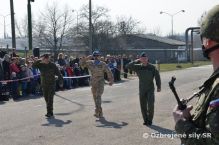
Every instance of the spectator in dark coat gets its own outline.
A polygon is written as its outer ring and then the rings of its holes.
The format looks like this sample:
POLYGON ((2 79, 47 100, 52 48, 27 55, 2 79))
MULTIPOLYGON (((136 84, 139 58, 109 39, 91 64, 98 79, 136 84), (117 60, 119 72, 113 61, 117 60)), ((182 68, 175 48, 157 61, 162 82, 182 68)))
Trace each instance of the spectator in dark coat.
MULTIPOLYGON (((76 77, 77 76, 81 76, 81 70, 79 66, 78 67, 78 63, 75 63, 75 67, 74 67, 73 71, 76 77)), ((73 82, 74 80, 74 86, 77 87, 81 85, 81 81, 80 78, 74 78, 73 82)))
MULTIPOLYGON (((4 75, 2 63, 3 59, 1 57, 0 60, 0 81, 1 81, 4 79, 4 78, 3 73, 4 75)), ((1 97, 2 87, 2 83, 0 82, 0 99, 1 101, 1 97)))
POLYGON ((127 78, 128 76, 128 68, 126 66, 130 61, 125 54, 123 57, 123 66, 124 74, 124 78, 127 78))
POLYGON ((5 54, 4 59, 2 63, 3 68, 4 72, 4 80, 9 80, 10 78, 10 56, 7 54, 5 54))
POLYGON ((61 67, 66 66, 66 61, 65 61, 63 53, 59 53, 58 58, 58 63, 61 67))
POLYGON ((3 59, 1 58, 0 58, 0 81, 4 79, 3 64, 2 66, 3 59))
POLYGON ((17 55, 16 50, 15 48, 12 49, 11 58, 15 57, 19 57, 19 55, 17 55))

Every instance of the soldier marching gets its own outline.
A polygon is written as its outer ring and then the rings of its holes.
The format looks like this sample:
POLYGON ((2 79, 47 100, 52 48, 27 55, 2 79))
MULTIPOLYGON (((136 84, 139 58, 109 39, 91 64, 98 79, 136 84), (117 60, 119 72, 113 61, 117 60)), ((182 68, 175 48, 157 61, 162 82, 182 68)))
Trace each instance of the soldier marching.
POLYGON ((46 117, 53 117, 53 103, 55 92, 56 79, 55 76, 58 76, 59 83, 62 88, 63 84, 63 78, 59 70, 55 64, 51 62, 48 54, 44 54, 41 58, 41 59, 34 62, 32 66, 33 68, 37 68, 40 70, 41 76, 41 84, 44 98, 46 102, 47 110, 46 117))
POLYGON ((113 77, 112 73, 106 63, 102 61, 100 61, 101 57, 100 52, 98 51, 94 51, 92 57, 91 55, 85 58, 83 58, 80 60, 80 64, 82 67, 86 67, 90 70, 91 74, 91 90, 92 92, 95 105, 95 112, 94 116, 99 117, 103 117, 103 113, 101 105, 101 97, 104 91, 104 74, 106 73, 109 81, 109 85, 112 86, 113 82, 113 77))

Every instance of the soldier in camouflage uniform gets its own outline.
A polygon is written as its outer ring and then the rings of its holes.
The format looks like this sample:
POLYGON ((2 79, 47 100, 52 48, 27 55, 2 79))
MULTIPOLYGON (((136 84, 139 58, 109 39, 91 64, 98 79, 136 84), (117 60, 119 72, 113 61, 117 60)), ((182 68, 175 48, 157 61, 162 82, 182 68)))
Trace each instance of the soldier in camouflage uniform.
POLYGON ((148 62, 148 58, 146 54, 144 52, 140 55, 140 59, 134 60, 136 61, 131 62, 126 66, 127 68, 136 72, 138 76, 139 80, 139 89, 140 105, 142 114, 144 121, 143 125, 147 125, 148 126, 152 125, 152 122, 154 114, 154 104, 155 100, 154 91, 155 90, 153 81, 155 77, 155 79, 157 87, 157 92, 160 92, 161 90, 161 82, 159 73, 155 66, 154 66, 148 62))
POLYGON ((101 105, 101 97, 103 93, 104 89, 104 73, 106 73, 109 80, 109 85, 111 86, 113 83, 113 77, 112 73, 108 67, 105 62, 99 60, 101 59, 99 51, 94 51, 93 54, 93 56, 88 56, 87 58, 83 58, 80 60, 80 64, 82 67, 86 67, 90 70, 91 74, 91 90, 92 92, 95 105, 95 112, 94 116, 98 117, 98 118, 103 116, 101 105), (90 60, 93 58, 94 58, 94 60, 90 60))
POLYGON ((219 5, 217 5, 211 9, 203 19, 201 26, 201 36, 203 48, 203 52, 204 56, 210 59, 213 65, 214 72, 206 82, 202 86, 203 92, 198 99, 197 104, 193 112, 195 113, 190 113, 193 107, 189 106, 184 110, 179 110, 177 105, 173 111, 173 116, 176 123, 175 127, 177 134, 185 134, 186 136, 181 139, 183 145, 219 145, 219 5), (199 137, 194 137, 194 134, 201 136, 199 137))
POLYGON ((43 58, 40 60, 35 61, 32 66, 39 69, 41 74, 41 84, 43 92, 43 95, 45 99, 47 108, 47 114, 44 116, 48 117, 52 117, 53 115, 53 101, 55 92, 56 82, 55 76, 58 76, 60 86, 62 87, 63 85, 63 78, 59 70, 56 65, 49 60, 49 55, 47 54, 45 54, 41 57, 43 58))

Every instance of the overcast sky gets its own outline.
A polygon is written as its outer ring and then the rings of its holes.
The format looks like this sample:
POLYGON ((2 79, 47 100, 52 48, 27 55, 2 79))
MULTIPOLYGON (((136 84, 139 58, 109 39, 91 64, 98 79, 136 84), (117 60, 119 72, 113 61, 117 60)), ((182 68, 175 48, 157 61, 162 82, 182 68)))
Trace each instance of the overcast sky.
MULTIPOLYGON (((165 14, 160 15, 160 11, 164 11, 170 14, 173 14, 181 10, 185 10, 185 13, 179 13, 173 17, 174 21, 174 33, 184 33, 187 27, 192 27, 197 26, 197 22, 201 15, 215 5, 219 4, 219 0, 92 0, 92 6, 102 6, 107 8, 111 11, 109 13, 112 19, 115 20, 117 16, 131 16, 135 19, 141 22, 142 26, 147 28, 147 32, 152 32, 159 28, 163 36, 171 33, 171 17, 165 14)), ((14 0, 15 15, 17 19, 23 19, 27 13, 27 0, 14 0)), ((60 5, 64 7, 67 3, 69 9, 79 10, 83 4, 88 4, 89 0, 58 0, 60 5)), ((32 7, 32 12, 35 17, 41 12, 45 9, 47 3, 51 3, 57 0, 35 0, 35 2, 31 3, 32 7)), ((10 0, 1 0, 0 9, 0 14, 5 15, 10 14, 10 0)), ((3 22, 3 18, 1 15, 0 20, 0 38, 2 38, 4 33, 3 22)), ((7 25, 6 28, 6 32, 10 35, 10 16, 7 16, 5 20, 7 25)))

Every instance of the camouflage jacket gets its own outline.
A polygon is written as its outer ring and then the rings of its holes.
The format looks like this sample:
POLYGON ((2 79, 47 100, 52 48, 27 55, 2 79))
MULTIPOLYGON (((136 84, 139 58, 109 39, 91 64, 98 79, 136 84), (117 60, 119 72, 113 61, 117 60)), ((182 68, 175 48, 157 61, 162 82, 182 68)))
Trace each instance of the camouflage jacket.
POLYGON ((113 75, 111 71, 108 67, 105 62, 101 61, 97 64, 95 64, 94 60, 91 60, 81 59, 80 62, 81 67, 86 67, 90 70, 91 74, 91 81, 96 81, 105 79, 104 78, 104 73, 106 73, 109 81, 112 82, 113 82, 114 78, 113 80, 113 75))
POLYGON ((180 134, 186 134, 186 137, 181 139, 183 145, 219 145, 219 107, 218 105, 214 106, 210 106, 212 102, 219 99, 219 69, 217 69, 208 80, 204 83, 204 87, 206 87, 205 92, 200 96, 194 109, 194 113, 192 115, 192 119, 190 120, 181 120, 177 122, 175 128, 177 133, 180 134), (211 82, 212 80, 212 83, 208 83, 211 82))
POLYGON ((34 62, 32 66, 34 67, 32 68, 38 68, 40 70, 41 76, 41 85, 44 86, 51 85, 55 85, 56 83, 55 75, 56 76, 58 76, 59 82, 61 84, 63 83, 63 79, 62 75, 59 70, 57 66, 54 63, 50 62, 47 64, 43 63, 42 64, 40 60, 35 62, 34 62))
POLYGON ((156 83, 158 89, 161 89, 161 81, 159 72, 154 65, 153 65, 149 63, 148 64, 147 66, 144 66, 142 63, 134 61, 132 62, 131 62, 126 66, 127 68, 132 70, 136 72, 138 76, 139 80, 139 87, 141 91, 141 89, 146 90, 154 90, 154 84, 153 80, 155 79, 156 83))

